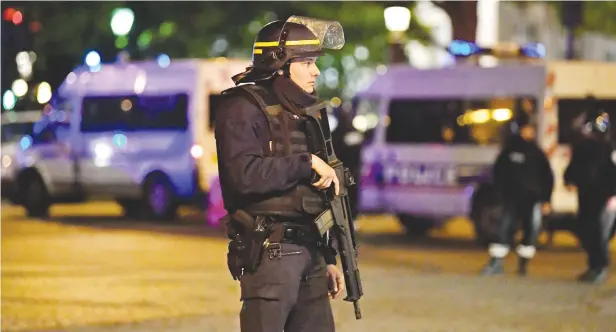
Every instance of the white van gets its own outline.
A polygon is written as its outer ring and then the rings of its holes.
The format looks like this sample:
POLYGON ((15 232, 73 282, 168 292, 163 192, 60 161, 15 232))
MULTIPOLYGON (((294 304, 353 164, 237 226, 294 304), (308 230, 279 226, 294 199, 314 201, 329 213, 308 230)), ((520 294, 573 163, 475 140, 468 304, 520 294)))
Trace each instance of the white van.
MULTIPOLYGON (((576 195, 563 189, 562 176, 569 159, 568 153, 572 119, 583 111, 583 99, 591 92, 604 103, 606 109, 616 110, 616 64, 571 62, 509 64, 490 68, 466 65, 430 70, 413 69, 407 66, 391 66, 384 75, 379 75, 369 87, 356 96, 356 117, 363 117, 361 123, 368 125, 370 139, 362 150, 362 173, 360 179, 360 213, 391 213, 396 215, 409 232, 423 235, 431 228, 454 216, 476 216, 483 213, 481 200, 475 197, 483 185, 489 186, 493 162, 508 131, 506 127, 507 122, 519 109, 538 114, 538 140, 549 156, 556 178, 556 184, 552 202, 556 215, 571 214, 577 209, 576 195), (473 200, 475 209, 470 211, 473 200)), ((491 230, 478 228, 477 235, 480 240, 486 240, 491 230)))
MULTIPOLYGON (((81 67, 70 73, 59 88, 52 104, 55 110, 65 110, 71 115, 68 140, 58 140, 52 135, 43 148, 38 148, 36 142, 31 150, 31 163, 22 165, 17 180, 28 213, 33 216, 45 216, 52 202, 81 201, 98 196, 111 197, 123 206, 127 216, 144 215, 152 219, 173 219, 179 204, 195 202, 204 205, 211 179, 217 175, 216 151, 213 132, 214 112, 210 112, 218 100, 221 92, 233 86, 231 76, 244 70, 250 61, 219 58, 214 60, 189 59, 172 61, 162 66, 155 61, 104 64, 99 68, 81 67)), ((55 128, 50 127, 48 131, 54 132, 55 128)))
POLYGON ((17 203, 18 199, 17 194, 17 189, 15 185, 13 170, 17 160, 22 153, 32 145, 32 139, 35 123, 41 120, 43 113, 41 110, 28 110, 24 111, 7 111, 2 114, 1 127, 0 133, 1 137, 1 192, 2 198, 6 198, 13 203, 17 203))

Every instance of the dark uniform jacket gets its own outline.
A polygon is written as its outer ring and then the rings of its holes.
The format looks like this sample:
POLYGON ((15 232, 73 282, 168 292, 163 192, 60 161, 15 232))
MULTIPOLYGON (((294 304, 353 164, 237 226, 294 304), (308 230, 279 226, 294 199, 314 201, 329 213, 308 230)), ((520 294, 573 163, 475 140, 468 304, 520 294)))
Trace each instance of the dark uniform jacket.
POLYGON ((264 113, 249 95, 238 92, 232 94, 223 101, 217 111, 215 131, 218 157, 219 172, 225 207, 230 212, 235 210, 250 202, 259 201, 271 196, 276 196, 292 189, 300 183, 309 183, 312 172, 310 162, 310 154, 306 152, 284 156, 268 156, 271 141, 268 121, 264 113))
POLYGON ((573 146, 571 161, 565 172, 564 177, 565 183, 577 186, 579 195, 589 194, 590 196, 602 199, 616 195, 616 167, 614 151, 612 145, 607 141, 602 141, 590 139, 583 139, 573 146))
POLYGON ((227 100, 217 112, 221 112, 216 127, 216 134, 223 198, 226 209, 231 212, 237 209, 241 209, 253 215, 265 215, 276 216, 281 220, 289 218, 296 222, 310 221, 327 208, 324 194, 310 183, 316 179, 316 173, 312 172, 310 149, 316 149, 308 135, 306 108, 317 105, 317 95, 307 93, 286 76, 278 76, 272 79, 253 85, 242 86, 222 92, 227 100))
MULTIPOLYGON (((269 118, 250 94, 240 89, 236 89, 226 96, 217 109, 215 129, 219 174, 225 208, 230 214, 238 209, 244 209, 252 213, 251 207, 257 206, 263 202, 282 202, 277 198, 284 197, 281 210, 291 211, 291 215, 314 216, 325 209, 324 197, 311 184, 313 173, 311 166, 311 156, 307 149, 306 137, 301 133, 302 125, 301 117, 284 108, 277 119, 288 129, 275 132, 276 137, 287 135, 286 145, 271 139, 269 118)), ((324 248, 325 261, 329 264, 335 264, 335 252, 324 248)), ((266 81, 258 84, 268 91, 273 92, 272 81, 266 81)), ((287 86, 290 84, 281 78, 276 84, 287 86)), ((276 215, 275 211, 268 210, 268 214, 276 215)))
POLYGON ((516 198, 527 198, 541 202, 550 202, 554 183, 554 176, 548 160, 545 154, 535 142, 531 142, 524 140, 521 136, 517 135, 509 138, 496 160, 493 170, 493 178, 496 185, 499 190, 505 197, 516 198))

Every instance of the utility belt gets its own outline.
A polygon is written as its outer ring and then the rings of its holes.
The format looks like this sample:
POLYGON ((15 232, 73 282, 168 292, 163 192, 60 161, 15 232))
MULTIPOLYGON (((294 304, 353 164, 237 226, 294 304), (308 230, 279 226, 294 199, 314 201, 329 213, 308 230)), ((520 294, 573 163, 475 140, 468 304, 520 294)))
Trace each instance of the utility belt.
POLYGON ((298 220, 306 219, 305 215, 317 215, 327 208, 326 203, 322 194, 315 190, 312 186, 304 184, 300 184, 279 196, 266 198, 253 197, 247 200, 249 204, 238 206, 238 208, 243 210, 254 216, 263 215, 276 216, 298 220))
POLYGON ((329 210, 325 211, 314 220, 303 218, 287 218, 278 216, 260 215, 253 217, 244 210, 238 210, 226 216, 223 221, 227 229, 227 234, 230 240, 228 247, 227 260, 229 270, 234 280, 239 280, 246 273, 255 272, 259 266, 264 253, 267 249, 270 259, 279 259, 284 255, 281 250, 281 243, 287 243, 316 248, 325 248, 327 244, 325 235, 333 223, 333 216, 329 210))
POLYGON ((271 242, 286 243, 307 246, 323 247, 323 237, 319 236, 317 231, 307 225, 301 225, 290 223, 282 223, 280 226, 280 232, 274 231, 272 235, 267 239, 271 242))

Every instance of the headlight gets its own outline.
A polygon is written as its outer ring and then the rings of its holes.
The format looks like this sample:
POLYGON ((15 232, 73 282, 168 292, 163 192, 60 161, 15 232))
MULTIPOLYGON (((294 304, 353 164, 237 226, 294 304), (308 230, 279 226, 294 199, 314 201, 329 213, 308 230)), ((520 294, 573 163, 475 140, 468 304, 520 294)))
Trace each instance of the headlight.
POLYGON ((96 157, 98 158, 105 159, 110 158, 113 153, 113 149, 108 145, 103 143, 97 143, 94 147, 94 152, 96 157))
POLYGON ((103 143, 97 143, 93 146, 94 158, 94 164, 99 167, 104 167, 109 165, 110 159, 113 154, 113 148, 107 144, 103 143))
POLYGON ((1 161, 3 169, 4 168, 9 168, 11 166, 12 162, 12 158, 10 156, 6 155, 3 155, 1 161))
POLYGON ((203 147, 197 144, 196 144, 191 147, 190 152, 193 158, 195 159, 199 159, 203 156, 204 152, 203 147))

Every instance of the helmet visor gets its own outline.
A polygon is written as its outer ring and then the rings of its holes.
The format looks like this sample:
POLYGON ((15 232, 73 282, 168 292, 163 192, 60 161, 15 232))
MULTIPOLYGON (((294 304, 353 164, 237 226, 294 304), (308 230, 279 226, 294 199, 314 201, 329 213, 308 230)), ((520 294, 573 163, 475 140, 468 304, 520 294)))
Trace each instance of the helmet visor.
POLYGON ((330 49, 337 50, 343 48, 345 41, 343 27, 339 22, 322 20, 307 17, 297 16, 291 16, 285 23, 283 30, 284 32, 287 24, 290 23, 301 24, 310 30, 315 37, 316 38, 303 40, 286 40, 284 46, 298 46, 305 51, 319 51, 323 49, 330 49))
POLYGON ((603 133, 606 132, 609 126, 609 116, 607 113, 603 112, 590 119, 593 123, 593 128, 595 131, 603 133))

